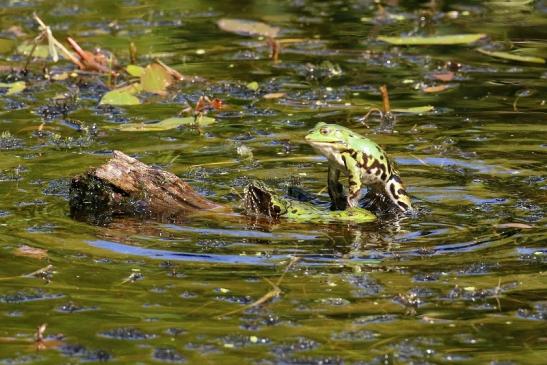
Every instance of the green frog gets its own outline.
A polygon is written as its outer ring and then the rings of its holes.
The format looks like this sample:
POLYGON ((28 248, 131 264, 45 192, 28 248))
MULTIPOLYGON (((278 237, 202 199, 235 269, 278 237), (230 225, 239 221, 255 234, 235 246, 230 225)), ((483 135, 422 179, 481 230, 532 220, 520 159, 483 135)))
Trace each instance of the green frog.
POLYGON ((334 206, 338 209, 342 209, 346 207, 357 207, 361 194, 361 187, 365 185, 369 186, 374 194, 385 195, 400 211, 408 211, 412 210, 410 198, 405 189, 397 171, 387 155, 377 143, 347 128, 334 124, 318 123, 304 138, 317 152, 327 157, 329 166, 328 175, 328 191, 334 206), (348 197, 344 199, 343 188, 339 181, 340 172, 349 177, 348 197))
POLYGON ((244 197, 243 201, 245 214, 252 216, 262 216, 270 219, 277 220, 283 218, 293 222, 302 223, 332 223, 341 222, 362 223, 371 222, 376 220, 376 216, 367 210, 357 207, 342 211, 331 211, 326 209, 322 209, 310 203, 284 198, 276 194, 265 184, 262 181, 254 180, 247 185, 244 190, 244 197))

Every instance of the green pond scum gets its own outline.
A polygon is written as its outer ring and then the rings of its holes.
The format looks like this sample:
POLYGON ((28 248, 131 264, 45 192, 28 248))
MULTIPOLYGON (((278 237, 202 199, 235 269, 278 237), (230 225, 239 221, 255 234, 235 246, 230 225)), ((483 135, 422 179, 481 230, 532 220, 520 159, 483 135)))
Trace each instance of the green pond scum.
MULTIPOLYGON (((0 5, 0 364, 71 364, 88 363, 137 364, 544 364, 547 353, 545 330, 547 314, 546 246, 547 156, 547 1, 268 0, 258 1, 137 0, 107 1, 3 0, 0 5), (94 225, 70 219, 68 199, 71 178, 108 161, 115 149, 150 165, 175 173, 208 199, 235 208, 229 215, 197 215, 171 223, 115 216, 108 224, 94 225), (324 219, 325 215, 352 215, 351 211, 329 211, 329 189, 341 203, 361 170, 352 167, 349 182, 342 165, 334 165, 304 137, 319 123, 344 127, 378 145, 396 166, 413 214, 383 214, 358 208, 361 219, 324 219), (297 208, 274 220, 246 216, 245 191, 251 181, 267 181, 273 208, 297 208), (75 55, 67 37, 78 43, 84 58, 75 55), (384 84, 389 91, 388 111, 379 88, 384 84), (327 184, 329 165, 340 170, 327 184)), ((358 193, 352 192, 351 206, 358 201, 358 193)), ((360 175, 365 198, 367 181, 360 175)), ((357 163, 362 154, 349 155, 357 163)))

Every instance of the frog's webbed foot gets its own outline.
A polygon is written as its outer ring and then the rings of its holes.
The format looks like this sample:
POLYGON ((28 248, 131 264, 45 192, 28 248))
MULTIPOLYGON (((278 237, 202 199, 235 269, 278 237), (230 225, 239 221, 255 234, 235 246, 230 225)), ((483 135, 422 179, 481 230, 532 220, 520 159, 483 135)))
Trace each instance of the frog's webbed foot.
POLYGON ((389 200, 383 193, 379 192, 374 189, 369 187, 366 194, 362 199, 362 206, 366 209, 372 211, 377 214, 385 214, 391 209, 391 203, 387 200, 389 200))
POLYGON ((369 188, 366 195, 361 199, 361 203, 362 207, 369 210, 378 215, 386 216, 399 215, 405 213, 410 213, 410 210, 406 212, 402 212, 398 206, 394 204, 388 195, 379 189, 369 188))
POLYGON ((347 201, 347 208, 352 208, 359 207, 359 197, 353 198, 352 198, 348 196, 347 201))

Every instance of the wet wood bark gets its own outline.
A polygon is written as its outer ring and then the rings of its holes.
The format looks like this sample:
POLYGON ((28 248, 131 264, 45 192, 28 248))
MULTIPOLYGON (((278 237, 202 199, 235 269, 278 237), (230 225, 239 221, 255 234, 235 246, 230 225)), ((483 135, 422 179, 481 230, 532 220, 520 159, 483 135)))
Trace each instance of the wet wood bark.
POLYGON ((114 216, 142 216, 156 218, 161 220, 181 218, 193 213, 208 211, 227 212, 229 208, 214 202, 200 195, 188 184, 172 173, 147 165, 119 151, 113 151, 113 158, 103 165, 89 170, 88 172, 72 179, 70 190, 70 210, 73 217, 96 223, 106 223, 114 216))

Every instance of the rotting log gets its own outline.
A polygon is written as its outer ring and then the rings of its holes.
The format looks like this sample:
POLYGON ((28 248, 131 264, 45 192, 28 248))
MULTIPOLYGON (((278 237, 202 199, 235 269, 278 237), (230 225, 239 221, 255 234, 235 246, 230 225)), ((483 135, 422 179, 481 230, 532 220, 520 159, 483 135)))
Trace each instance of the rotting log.
POLYGON ((70 206, 71 216, 78 219, 98 224, 108 223, 116 216, 136 216, 154 218, 162 221, 169 220, 177 220, 192 214, 206 211, 211 212, 227 212, 231 209, 207 199, 199 194, 188 184, 172 173, 147 165, 119 151, 113 151, 113 157, 106 163, 72 179, 70 190, 70 206))

